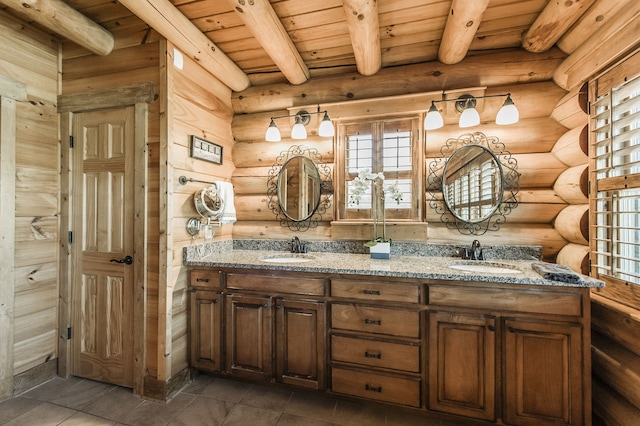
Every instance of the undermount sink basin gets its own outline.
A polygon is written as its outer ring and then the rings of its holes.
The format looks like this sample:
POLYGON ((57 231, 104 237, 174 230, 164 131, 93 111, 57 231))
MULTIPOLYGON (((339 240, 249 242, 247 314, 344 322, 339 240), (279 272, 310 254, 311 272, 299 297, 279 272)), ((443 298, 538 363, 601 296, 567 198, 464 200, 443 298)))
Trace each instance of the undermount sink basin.
POLYGON ((307 254, 291 253, 278 253, 280 254, 269 255, 264 257, 259 260, 274 263, 302 263, 311 261, 315 259, 315 257, 311 255, 307 254))
POLYGON ((511 265, 502 263, 486 261, 456 261, 447 265, 451 268, 468 272, 490 273, 497 274, 515 274, 522 273, 522 271, 511 265))

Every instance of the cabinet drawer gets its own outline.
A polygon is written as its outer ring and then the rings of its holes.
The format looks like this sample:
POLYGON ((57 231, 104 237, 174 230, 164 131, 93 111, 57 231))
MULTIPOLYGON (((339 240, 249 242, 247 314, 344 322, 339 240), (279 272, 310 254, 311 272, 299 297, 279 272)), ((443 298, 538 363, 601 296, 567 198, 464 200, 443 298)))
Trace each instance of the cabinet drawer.
POLYGON ((578 316, 582 315, 582 303, 581 294, 575 293, 538 290, 500 289, 486 287, 461 287, 434 285, 429 287, 429 305, 452 306, 466 308, 475 308, 495 310, 508 310, 531 313, 556 314, 578 316))
POLYGON ((331 295, 335 297, 351 298, 365 300, 373 300, 403 302, 414 303, 420 303, 420 293, 419 284, 403 283, 396 283, 372 282, 357 280, 347 280, 337 279, 331 281, 331 295))
POLYGON ((252 290, 270 293, 284 293, 323 296, 325 293, 325 279, 321 278, 292 277, 274 276, 229 273, 226 277, 226 287, 230 289, 237 289, 252 290))
POLYGON ((331 355, 332 361, 346 362, 375 367, 379 367, 416 373, 420 373, 420 346, 417 344, 411 344, 395 342, 384 342, 372 339, 366 339, 334 335, 331 338, 331 355))
POLYGON ((406 377, 381 375, 372 373, 339 368, 332 368, 332 391, 338 393, 362 397, 382 401, 410 406, 419 407, 421 398, 420 390, 421 386, 419 379, 406 377))
POLYGON ((192 270, 190 273, 190 286, 195 287, 209 289, 214 288, 218 288, 222 285, 220 285, 219 271, 192 270))
POLYGON ((397 309, 372 307, 355 304, 336 304, 332 304, 331 312, 332 328, 366 332, 416 338, 420 338, 420 312, 416 311, 397 309))

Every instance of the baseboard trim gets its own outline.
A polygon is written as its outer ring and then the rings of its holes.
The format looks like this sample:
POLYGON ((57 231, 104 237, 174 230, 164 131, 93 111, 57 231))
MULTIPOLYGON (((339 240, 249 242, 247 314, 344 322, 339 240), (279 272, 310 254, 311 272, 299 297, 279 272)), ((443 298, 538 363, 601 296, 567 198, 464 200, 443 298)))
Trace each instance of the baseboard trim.
POLYGON ((160 402, 167 402, 177 395, 181 389, 191 382, 190 369, 187 367, 182 370, 167 381, 158 381, 155 377, 145 376, 144 381, 144 388, 142 396, 143 398, 160 402))
POLYGON ((16 396, 25 392, 57 376, 58 361, 57 357, 19 374, 13 377, 13 396, 16 396))

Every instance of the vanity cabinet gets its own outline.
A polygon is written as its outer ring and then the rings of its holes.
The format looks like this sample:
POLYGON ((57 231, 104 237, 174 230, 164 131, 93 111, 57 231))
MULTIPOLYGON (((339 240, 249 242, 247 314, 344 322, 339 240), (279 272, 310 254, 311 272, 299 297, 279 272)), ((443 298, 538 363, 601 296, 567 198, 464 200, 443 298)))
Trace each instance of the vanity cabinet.
POLYGON ((192 367, 223 376, 278 383, 403 406, 421 411, 507 425, 589 425, 591 408, 589 288, 371 276, 232 268, 191 270, 190 327, 190 358, 192 367))
POLYGON ((273 328, 272 297, 264 297, 242 294, 227 294, 226 299, 226 321, 225 325, 227 354, 226 371, 235 376, 258 380, 269 380, 272 375, 272 332, 273 328))
POLYGON ((431 306, 447 306, 446 311, 439 307, 429 313, 429 409, 486 420, 495 420, 499 414, 504 423, 515 425, 581 425, 584 421, 584 414, 590 404, 586 397, 591 391, 585 389, 585 377, 590 373, 585 364, 589 328, 585 329, 584 318, 587 293, 558 289, 500 289, 478 286, 471 287, 434 285, 429 287, 431 306), (502 408, 495 402, 502 401, 502 408))
POLYGON ((488 315, 453 312, 437 312, 429 312, 429 337, 428 341, 429 353, 429 409, 485 420, 495 420, 496 368, 496 318, 488 315))
POLYGON ((222 328, 223 296, 220 285, 219 273, 204 271, 192 271, 190 275, 191 292, 190 301, 190 357, 192 366, 207 371, 218 372, 222 370, 222 347, 221 332, 222 328))
POLYGON ((582 331, 579 325, 508 318, 504 320, 504 395, 505 401, 504 418, 506 423, 517 425, 568 424, 583 424, 582 407, 582 350, 583 344, 581 336, 582 331))
POLYGON ((423 308, 420 304, 421 286, 415 283, 395 283, 374 281, 334 279, 331 283, 331 294, 334 300, 331 305, 331 391, 338 393, 415 407, 422 406, 422 367, 421 320, 423 308))
POLYGON ((314 389, 324 389, 326 372, 326 301, 309 298, 313 296, 322 299, 325 292, 325 279, 228 272, 224 275, 227 290, 225 331, 226 337, 226 373, 240 377, 257 380, 274 380, 278 382, 314 389))

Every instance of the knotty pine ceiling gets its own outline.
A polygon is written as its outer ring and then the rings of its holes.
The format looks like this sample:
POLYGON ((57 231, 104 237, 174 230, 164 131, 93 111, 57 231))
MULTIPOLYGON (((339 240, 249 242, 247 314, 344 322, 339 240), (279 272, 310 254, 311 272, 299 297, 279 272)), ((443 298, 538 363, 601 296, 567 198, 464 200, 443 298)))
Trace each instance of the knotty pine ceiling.
MULTIPOLYGON (((307 67, 311 78, 331 74, 350 73, 356 71, 356 59, 342 0, 270 0, 270 4, 307 67)), ((574 13, 569 23, 565 17, 548 31, 558 31, 558 26, 564 26, 555 45, 568 54, 582 42, 589 26, 601 24, 607 17, 606 10, 617 1, 606 0, 505 0, 489 0, 478 27, 465 55, 475 55, 506 49, 523 49, 523 37, 544 10, 562 2, 565 7, 578 4, 579 14, 574 13)), ((448 18, 456 1, 461 8, 478 0, 368 0, 377 4, 381 61, 381 68, 439 60, 438 55, 448 18)), ((142 1, 169 1, 183 14, 246 74, 253 85, 287 81, 270 55, 270 45, 264 45, 244 23, 235 6, 255 0, 137 0, 142 1)), ((67 4, 112 32, 117 39, 126 33, 143 41, 149 27, 116 0, 62 0, 67 4)))

